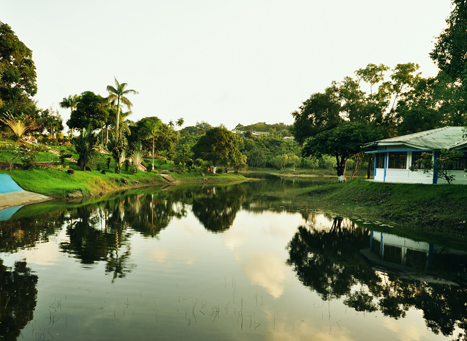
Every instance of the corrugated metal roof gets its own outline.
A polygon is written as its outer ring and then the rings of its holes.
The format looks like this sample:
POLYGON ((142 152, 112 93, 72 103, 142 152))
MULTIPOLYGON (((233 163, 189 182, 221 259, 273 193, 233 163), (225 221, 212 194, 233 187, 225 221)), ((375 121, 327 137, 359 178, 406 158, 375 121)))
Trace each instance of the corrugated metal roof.
POLYGON ((444 127, 442 128, 434 129, 417 133, 375 141, 367 144, 363 147, 380 146, 389 146, 404 145, 410 147, 422 149, 451 149, 455 148, 459 149, 467 145, 467 140, 463 138, 464 131, 465 127, 444 127))

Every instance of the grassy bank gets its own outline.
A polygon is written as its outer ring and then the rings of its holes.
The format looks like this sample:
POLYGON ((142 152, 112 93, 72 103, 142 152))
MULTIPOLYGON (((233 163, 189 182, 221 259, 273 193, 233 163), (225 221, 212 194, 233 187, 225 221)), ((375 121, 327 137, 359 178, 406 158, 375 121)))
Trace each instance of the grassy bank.
POLYGON ((445 185, 399 184, 379 183, 362 180, 356 180, 342 184, 329 184, 310 188, 293 190, 283 194, 268 193, 269 195, 281 197, 290 201, 296 206, 313 208, 314 207, 351 217, 359 217, 365 220, 382 222, 395 226, 406 235, 411 233, 422 234, 432 238, 449 240, 458 239, 463 242, 467 242, 467 188, 463 186, 445 185))
MULTIPOLYGON (((135 174, 117 174, 109 172, 105 174, 95 171, 77 171, 73 174, 69 174, 66 170, 54 169, 34 169, 29 171, 23 170, 0 171, 1 174, 8 174, 25 190, 34 192, 57 198, 64 198, 68 194, 81 190, 84 196, 88 196, 131 188, 162 185, 171 185, 156 172, 139 172, 135 174)), ((184 174, 169 173, 180 183, 200 183, 233 182, 244 181, 247 179, 241 175, 231 173, 214 175, 210 174, 201 175, 198 171, 184 174)))

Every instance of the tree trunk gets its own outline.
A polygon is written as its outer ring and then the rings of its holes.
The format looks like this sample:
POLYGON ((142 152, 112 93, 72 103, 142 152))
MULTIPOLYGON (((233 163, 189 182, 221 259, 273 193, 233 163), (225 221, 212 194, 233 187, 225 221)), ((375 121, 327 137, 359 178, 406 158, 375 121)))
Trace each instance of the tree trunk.
POLYGON ((351 176, 351 180, 353 180, 358 168, 359 156, 359 154, 356 154, 355 157, 355 166, 351 176))
POLYGON ((370 179, 371 177, 371 166, 373 157, 371 155, 369 158, 367 170, 367 179, 370 179))
POLYGON ((338 155, 336 155, 336 167, 338 179, 339 182, 345 182, 345 172, 346 160, 343 160, 342 157, 340 161, 338 155))
POLYGON ((155 139, 153 135, 153 139, 152 154, 152 168, 154 171, 154 149, 155 141, 154 143, 155 139))
POLYGON ((120 112, 120 105, 119 107, 120 100, 120 96, 118 96, 117 99, 117 112, 116 129, 116 139, 118 143, 119 137, 119 128, 120 112))

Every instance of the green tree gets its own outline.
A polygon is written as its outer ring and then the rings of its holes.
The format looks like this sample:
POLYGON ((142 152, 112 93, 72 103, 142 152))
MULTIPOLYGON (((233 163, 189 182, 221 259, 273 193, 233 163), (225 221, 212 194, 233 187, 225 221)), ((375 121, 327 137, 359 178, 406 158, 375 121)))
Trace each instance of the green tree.
POLYGON ((264 152, 261 148, 257 147, 258 148, 253 149, 247 154, 248 158, 248 165, 255 168, 261 168, 265 166, 266 164, 266 157, 264 152))
POLYGON ((107 148, 110 153, 111 153, 115 163, 115 173, 120 174, 121 172, 121 166, 125 159, 126 153, 127 144, 127 140, 125 136, 124 136, 119 139, 117 139, 115 135, 111 133, 109 140, 107 144, 107 148))
POLYGON ((90 91, 87 91, 82 93, 79 97, 76 105, 76 109, 72 112, 70 118, 66 123, 69 128, 73 128, 80 129, 89 128, 93 130, 97 129, 102 127, 102 123, 104 119, 106 113, 104 104, 106 100, 101 96, 94 93, 90 91))
POLYGON ((161 120, 159 118, 155 117, 147 117, 141 120, 142 124, 140 129, 139 132, 140 136, 145 139, 151 139, 152 141, 152 167, 154 170, 155 141, 157 137, 161 134, 161 132, 160 128, 162 124, 161 120))
MULTIPOLYGON (((75 94, 76 95, 69 95, 68 97, 64 97, 60 103, 59 101, 59 106, 62 108, 66 109, 70 109, 70 115, 74 111, 78 102, 79 96, 75 94)), ((73 128, 71 128, 71 137, 73 137, 73 128)))
POLYGON ((121 109, 120 107, 121 103, 127 106, 129 110, 131 110, 132 104, 130 100, 125 95, 132 94, 138 94, 138 92, 132 89, 126 89, 128 83, 119 83, 115 77, 115 86, 107 85, 107 91, 109 92, 108 101, 111 102, 116 102, 117 113, 116 122, 116 139, 118 140, 120 135, 119 131, 120 117, 120 113, 121 109))
POLYGON ((83 128, 80 135, 74 140, 74 144, 77 154, 79 155, 78 164, 83 172, 86 170, 86 166, 89 161, 94 153, 97 153, 94 149, 97 143, 98 139, 97 135, 90 129, 83 128))
POLYGON ((176 122, 176 124, 179 128, 180 127, 184 124, 184 120, 183 118, 179 118, 176 122))
POLYGON ((214 173, 215 175, 217 164, 228 164, 234 157, 238 150, 237 140, 235 135, 224 127, 216 127, 207 131, 205 135, 201 136, 197 143, 191 148, 194 155, 194 159, 200 158, 212 162, 214 169, 214 173))
POLYGON ((365 143, 379 139, 381 136, 378 130, 368 124, 345 121, 335 128, 324 131, 307 140, 302 152, 304 156, 321 156, 325 154, 331 155, 335 157, 337 174, 340 182, 344 181, 344 177, 347 159, 361 151, 361 146, 365 143))
POLYGON ((440 69, 456 80, 460 79, 465 83, 467 79, 467 3, 465 0, 451 0, 453 9, 446 21, 448 27, 442 31, 438 37, 434 48, 430 55, 440 69))
POLYGON ((234 168, 235 172, 237 172, 241 169, 245 168, 247 165, 247 156, 242 154, 239 150, 237 153, 235 153, 231 162, 231 166, 234 168))
POLYGON ((36 106, 32 98, 37 92, 36 77, 36 69, 32 57, 32 51, 22 42, 17 37, 9 25, 0 22, 0 115, 9 112, 14 114, 19 113, 24 113, 31 116, 36 110, 36 106))
POLYGON ((41 113, 41 117, 42 127, 44 127, 49 133, 49 139, 53 139, 55 136, 56 132, 59 132, 63 130, 63 128, 62 119, 58 111, 54 110, 51 108, 44 110, 41 113))
POLYGON ((332 86, 325 89, 324 93, 317 93, 313 94, 300 106, 300 110, 292 113, 295 121, 293 127, 293 134, 297 142, 301 145, 311 136, 313 136, 325 130, 333 128, 342 122, 342 117, 340 116, 341 108, 340 100, 338 94, 338 89, 335 83, 332 86))

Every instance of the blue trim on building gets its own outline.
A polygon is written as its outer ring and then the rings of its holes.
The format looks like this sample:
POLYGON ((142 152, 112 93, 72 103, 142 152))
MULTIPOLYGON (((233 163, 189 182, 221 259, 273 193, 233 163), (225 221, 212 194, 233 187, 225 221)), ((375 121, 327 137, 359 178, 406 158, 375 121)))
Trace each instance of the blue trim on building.
POLYGON ((365 152, 365 154, 376 153, 394 152, 404 152, 415 151, 419 152, 426 151, 433 151, 433 149, 402 149, 398 150, 376 150, 365 152))
POLYGON ((374 172, 373 179, 377 178, 376 177, 377 169, 377 154, 375 154, 374 157, 374 172))
POLYGON ((438 151, 434 151, 434 155, 433 172, 433 184, 437 184, 438 182, 438 163, 437 159, 439 158, 440 152, 438 151))
POLYGON ((386 175, 388 166, 388 153, 386 153, 385 155, 384 168, 384 172, 383 181, 384 183, 386 179, 386 175))

